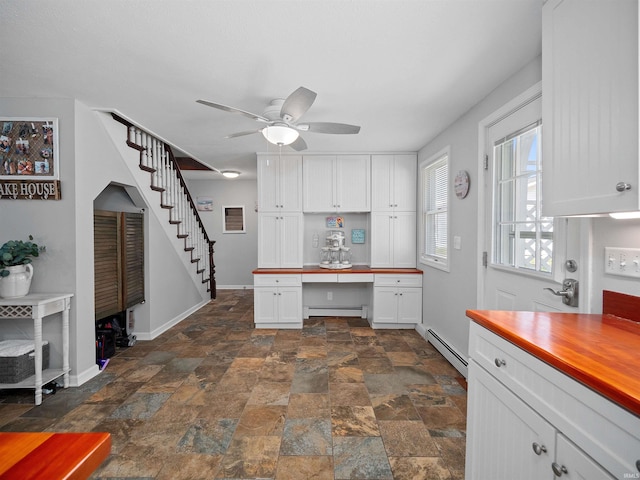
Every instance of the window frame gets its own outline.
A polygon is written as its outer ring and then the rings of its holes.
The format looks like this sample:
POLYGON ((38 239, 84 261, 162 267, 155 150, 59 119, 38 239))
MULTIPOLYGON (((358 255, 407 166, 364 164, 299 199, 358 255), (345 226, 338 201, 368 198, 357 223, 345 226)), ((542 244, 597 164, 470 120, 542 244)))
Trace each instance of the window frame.
POLYGON ((419 184, 420 188, 420 247, 419 262, 427 266, 448 272, 450 271, 450 254, 451 250, 450 229, 450 216, 451 198, 450 177, 451 168, 450 147, 448 146, 432 155, 420 163, 419 170, 420 180, 419 184), (426 211, 428 194, 425 179, 427 171, 437 168, 443 163, 446 163, 447 179, 445 183, 446 189, 446 206, 445 210, 446 216, 446 256, 442 256, 431 254, 426 252, 426 246, 428 235, 427 229, 428 225, 427 218, 430 213, 426 211))

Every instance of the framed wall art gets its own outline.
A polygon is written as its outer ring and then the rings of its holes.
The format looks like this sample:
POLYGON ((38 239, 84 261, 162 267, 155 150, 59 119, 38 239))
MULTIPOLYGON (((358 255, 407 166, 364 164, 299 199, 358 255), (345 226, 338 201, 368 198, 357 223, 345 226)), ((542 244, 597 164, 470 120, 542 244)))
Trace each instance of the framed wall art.
POLYGON ((0 180, 59 180, 58 129, 58 118, 16 118, 0 117, 0 180))
POLYGON ((44 118, 0 117, 0 199, 23 200, 61 200, 60 181, 58 129, 58 118, 44 118))
POLYGON ((245 215, 244 206, 222 206, 223 228, 223 234, 234 233, 246 233, 245 215))

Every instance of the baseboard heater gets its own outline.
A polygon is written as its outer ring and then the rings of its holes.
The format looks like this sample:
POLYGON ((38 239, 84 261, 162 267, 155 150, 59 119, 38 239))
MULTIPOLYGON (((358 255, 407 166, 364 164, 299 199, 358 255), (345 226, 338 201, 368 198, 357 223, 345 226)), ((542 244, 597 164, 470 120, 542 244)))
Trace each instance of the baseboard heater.
POLYGON ((468 361, 456 351, 431 329, 427 329, 427 339, 460 373, 467 379, 468 361))
POLYGON ((320 306, 316 307, 306 306, 303 307, 303 318, 308 320, 310 316, 331 316, 354 317, 358 317, 366 319, 368 315, 368 308, 366 304, 359 307, 324 307, 320 306))

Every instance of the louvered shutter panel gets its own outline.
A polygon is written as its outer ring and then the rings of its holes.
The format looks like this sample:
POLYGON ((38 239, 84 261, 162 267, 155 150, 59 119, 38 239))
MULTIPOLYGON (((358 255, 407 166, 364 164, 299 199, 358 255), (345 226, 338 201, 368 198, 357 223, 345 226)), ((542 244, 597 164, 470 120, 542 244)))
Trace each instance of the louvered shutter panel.
POLYGON ((94 240, 95 296, 95 319, 100 319, 121 311, 122 300, 120 258, 120 246, 118 230, 118 216, 117 212, 99 211, 94 211, 94 240))
POLYGON ((123 213, 123 248, 124 252, 123 259, 123 273, 124 307, 129 308, 144 301, 145 300, 144 285, 144 242, 143 215, 136 213, 123 213))

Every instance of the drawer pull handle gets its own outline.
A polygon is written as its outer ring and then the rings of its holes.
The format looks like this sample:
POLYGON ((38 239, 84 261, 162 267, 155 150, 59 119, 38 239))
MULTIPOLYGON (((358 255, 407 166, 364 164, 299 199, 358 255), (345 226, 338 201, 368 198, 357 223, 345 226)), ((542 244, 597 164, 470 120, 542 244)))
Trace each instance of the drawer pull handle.
POLYGON ((506 361, 503 359, 495 358, 494 362, 497 367, 499 368, 506 365, 506 361))
POLYGON ((563 465, 562 466, 555 462, 553 462, 552 465, 552 469, 555 476, 560 477, 564 474, 567 474, 568 472, 567 468, 563 465))
POLYGON ((540 455, 543 453, 546 453, 547 451, 546 447, 543 445, 541 445, 536 442, 535 441, 532 445, 533 450, 535 454, 539 456, 540 455))

